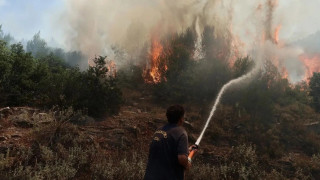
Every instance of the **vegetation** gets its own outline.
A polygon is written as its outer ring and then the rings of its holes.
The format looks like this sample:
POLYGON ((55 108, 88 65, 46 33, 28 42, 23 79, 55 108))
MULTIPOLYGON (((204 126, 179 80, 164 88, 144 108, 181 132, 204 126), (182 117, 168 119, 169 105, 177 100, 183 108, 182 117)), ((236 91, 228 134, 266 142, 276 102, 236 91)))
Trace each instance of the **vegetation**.
POLYGON ((320 112, 320 73, 314 73, 312 78, 310 80, 310 94, 312 97, 312 104, 314 108, 315 108, 317 112, 320 112))
POLYGON ((80 179, 143 179, 146 160, 146 155, 135 151, 129 153, 125 156, 119 151, 116 159, 112 156, 104 149, 96 145, 89 135, 81 131, 79 127, 70 123, 70 119, 75 117, 77 113, 70 109, 59 112, 50 111, 45 120, 49 122, 45 125, 41 124, 39 117, 34 117, 35 125, 32 129, 32 137, 33 139, 31 147, 19 147, 15 148, 1 149, 0 158, 0 179, 69 179, 73 178, 80 179))
MULTIPOLYGON (((65 178, 110 179, 141 179, 144 175, 147 153, 147 149, 121 148, 103 147, 103 143, 84 132, 85 126, 75 125, 73 118, 87 114, 96 118, 109 118, 105 121, 109 124, 130 125, 128 129, 145 138, 156 128, 152 121, 146 117, 137 123, 132 123, 132 115, 141 113, 139 118, 144 118, 145 114, 156 114, 159 106, 175 103, 183 103, 188 107, 187 112, 196 110, 196 115, 188 117, 190 142, 194 142, 194 134, 198 133, 203 124, 200 120, 206 119, 212 103, 221 87, 227 82, 248 72, 254 65, 254 60, 249 57, 238 58, 232 65, 227 63, 228 52, 227 45, 213 36, 211 27, 205 27, 203 45, 204 57, 198 61, 193 59, 194 47, 196 35, 194 31, 190 29, 180 34, 175 34, 163 41, 165 53, 160 56, 161 62, 166 63, 168 70, 163 71, 162 81, 157 84, 145 84, 142 76, 144 67, 132 63, 119 69, 116 76, 109 76, 105 57, 101 56, 93 58, 94 66, 79 69, 84 57, 81 52, 67 52, 63 50, 49 47, 38 32, 28 43, 25 48, 19 43, 15 44, 13 37, 0 31, 0 107, 11 106, 27 106, 45 109, 56 107, 50 118, 50 122, 45 124, 36 124, 32 129, 32 146, 8 148, 4 151, 0 149, 0 179, 61 179, 65 178), (153 104, 143 104, 146 108, 141 108, 136 111, 122 111, 131 114, 115 123, 110 121, 111 114, 118 113, 123 101, 121 90, 125 90, 129 93, 141 93, 139 98, 125 100, 127 108, 133 108, 140 105, 135 101, 151 98, 153 104), (71 107, 80 114, 61 112, 55 110, 65 110, 71 107), (142 124, 147 124, 148 128, 137 128, 142 124)), ((187 175, 187 179, 231 179, 316 179, 320 177, 320 132, 319 128, 320 94, 320 73, 314 73, 309 83, 303 82, 293 85, 283 78, 271 61, 265 61, 263 67, 255 77, 248 81, 227 90, 203 141, 203 150, 195 160, 192 169, 187 175), (229 150, 221 155, 209 151, 210 147, 223 147, 229 150)), ((117 128, 119 134, 126 134, 117 128)), ((107 127, 108 130, 115 127, 107 127)), ((121 137, 121 143, 125 140, 121 137)))
MULTIPOLYGON (((176 34, 168 39, 173 39, 169 45, 170 51, 165 56, 161 56, 163 62, 167 62, 168 70, 165 74, 165 80, 154 86, 154 94, 157 99, 161 101, 165 100, 170 102, 179 103, 185 103, 192 102, 206 105, 211 103, 218 91, 222 86, 225 83, 231 78, 232 74, 229 65, 222 59, 217 59, 209 49, 213 47, 204 48, 205 53, 205 57, 197 61, 193 60, 194 47, 196 35, 194 31, 188 29, 187 31, 181 34, 176 34)), ((209 46, 209 40, 214 41, 213 37, 209 35, 210 31, 205 31, 204 36, 208 36, 205 42, 203 42, 203 47, 209 46)))
MULTIPOLYGON (((121 93, 119 88, 117 88, 116 77, 107 76, 108 69, 105 67, 105 57, 96 57, 94 60, 95 66, 91 67, 85 71, 81 71, 76 67, 71 67, 52 53, 48 55, 42 54, 36 59, 31 54, 26 52, 21 44, 12 44, 9 49, 6 42, 0 40, 0 92, 0 106, 28 106, 45 107, 50 108, 54 106, 58 106, 64 108, 72 107, 77 110, 82 110, 92 116, 97 117, 101 117, 107 114, 117 113, 121 102, 121 93)), ((34 43, 30 43, 27 47, 34 46, 34 43)), ((43 42, 41 47, 45 48, 45 42, 43 42)), ((39 47, 32 49, 41 49, 39 47)))

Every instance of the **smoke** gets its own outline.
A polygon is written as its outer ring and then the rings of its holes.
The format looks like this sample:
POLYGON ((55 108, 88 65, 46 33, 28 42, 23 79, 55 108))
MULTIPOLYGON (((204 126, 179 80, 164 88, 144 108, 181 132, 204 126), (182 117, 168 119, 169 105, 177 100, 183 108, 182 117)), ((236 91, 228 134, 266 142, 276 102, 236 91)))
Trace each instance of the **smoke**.
POLYGON ((229 50, 230 57, 225 59, 230 59, 233 57, 250 56, 254 59, 258 59, 253 52, 259 47, 267 52, 266 59, 273 60, 277 55, 276 59, 279 69, 286 68, 290 81, 295 82, 303 78, 304 71, 299 60, 299 55, 303 53, 303 48, 293 42, 311 34, 320 29, 320 25, 305 22, 308 17, 300 12, 305 10, 310 19, 317 20, 320 18, 315 15, 315 9, 314 5, 320 4, 316 1, 304 2, 294 0, 295 3, 289 3, 282 0, 244 0, 240 1, 230 0, 157 0, 153 1, 147 0, 123 0, 119 1, 105 0, 97 0, 89 2, 85 0, 65 0, 66 10, 62 15, 61 23, 65 29, 67 46, 73 50, 80 50, 89 57, 96 55, 109 55, 113 56, 113 46, 121 49, 126 53, 128 59, 134 59, 140 55, 143 49, 150 47, 151 39, 154 36, 161 39, 173 33, 179 33, 183 32, 188 28, 193 27, 197 35, 195 58, 202 58, 200 45, 202 41, 201 35, 207 26, 214 27, 214 31, 212 32, 217 39, 223 39, 228 47, 221 47, 229 50), (309 29, 305 28, 297 29, 296 21, 315 29, 309 29), (306 3, 306 7, 302 6, 302 3, 306 3), (310 8, 311 12, 305 7, 310 8))
MULTIPOLYGON (((112 45, 117 45, 125 49, 129 53, 134 53, 142 48, 145 44, 150 42, 151 36, 156 35, 161 38, 171 33, 179 33, 196 24, 198 34, 202 33, 205 26, 211 26, 215 27, 215 36, 223 37, 226 39, 231 39, 230 34, 234 13, 233 7, 236 6, 232 0, 227 1, 215 0, 175 0, 177 1, 163 0, 152 1, 146 0, 126 0, 118 1, 104 0, 106 1, 99 0, 90 2, 83 0, 69 0, 65 2, 67 8, 63 14, 60 23, 64 24, 67 35, 67 43, 70 48, 80 50, 88 54, 106 53, 112 45)), ((242 5, 241 2, 236 4, 242 5)), ((238 28, 236 25, 234 28, 238 28)))
POLYGON ((129 54, 136 55, 150 40, 151 36, 156 35, 160 38, 170 33, 181 32, 192 25, 196 18, 203 10, 203 4, 197 0, 180 0, 176 1, 164 0, 155 1, 143 0, 124 0, 120 1, 104 0, 106 1, 99 0, 90 2, 83 0, 70 0, 65 2, 67 6, 67 11, 62 15, 66 18, 64 23, 68 25, 67 32, 68 36, 69 47, 80 50, 90 55, 101 53, 106 54, 111 48, 111 46, 116 45, 126 50, 129 54))
POLYGON ((266 6, 267 4, 266 20, 265 25, 266 35, 266 39, 271 40, 273 40, 273 36, 272 31, 274 11, 278 4, 277 0, 268 0, 266 6))
POLYGON ((66 31, 68 47, 73 50, 80 50, 90 57, 97 54, 102 55, 108 55, 112 54, 112 47, 115 46, 124 50, 128 54, 130 58, 138 56, 144 48, 150 47, 152 37, 156 36, 158 40, 174 33, 182 33, 188 28, 193 28, 197 33, 198 39, 195 45, 199 52, 197 58, 201 59, 201 36, 206 26, 214 27, 214 37, 226 40, 226 44, 230 45, 233 38, 231 34, 232 8, 232 3, 219 0, 178 0, 174 1, 166 0, 159 0, 155 1, 145 0, 131 0, 113 1, 109 0, 88 2, 83 0, 70 0, 65 2, 67 9, 62 16, 64 26, 66 31))

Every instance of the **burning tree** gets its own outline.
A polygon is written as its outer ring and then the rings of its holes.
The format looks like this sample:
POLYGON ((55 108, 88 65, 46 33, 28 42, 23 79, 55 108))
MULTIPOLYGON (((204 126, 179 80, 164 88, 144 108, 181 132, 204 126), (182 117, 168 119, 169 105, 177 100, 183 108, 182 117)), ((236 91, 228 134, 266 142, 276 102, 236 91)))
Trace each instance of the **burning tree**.
POLYGON ((165 74, 168 68, 166 62, 165 57, 166 57, 164 48, 160 41, 156 38, 154 37, 152 40, 149 57, 149 61, 147 62, 147 66, 143 73, 143 76, 146 83, 155 83, 155 84, 159 83, 163 80, 166 81, 165 74))

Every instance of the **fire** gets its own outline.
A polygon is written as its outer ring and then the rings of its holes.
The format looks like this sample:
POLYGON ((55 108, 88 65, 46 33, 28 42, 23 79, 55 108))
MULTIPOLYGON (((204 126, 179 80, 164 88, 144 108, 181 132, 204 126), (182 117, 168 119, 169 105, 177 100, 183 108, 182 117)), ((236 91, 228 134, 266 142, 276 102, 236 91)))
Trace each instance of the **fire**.
POLYGON ((289 75, 287 69, 284 67, 282 67, 281 72, 280 72, 283 79, 288 79, 289 77, 289 75))
POLYGON ((112 77, 116 77, 116 75, 117 71, 115 62, 111 60, 108 60, 106 65, 108 70, 107 74, 112 77))
POLYGON ((316 72, 320 72, 320 54, 318 54, 311 56, 311 57, 307 55, 302 55, 300 56, 300 60, 304 63, 306 71, 305 70, 305 75, 304 80, 308 82, 310 77, 312 77, 313 73, 316 72))
POLYGON ((168 66, 166 65, 164 61, 162 61, 163 53, 164 49, 158 38, 152 38, 152 40, 149 58, 149 63, 143 73, 143 77, 144 77, 146 83, 156 83, 154 84, 160 83, 162 79, 166 79, 162 77, 164 72, 165 72, 168 70, 168 66))
POLYGON ((232 67, 237 59, 237 58, 246 56, 247 55, 241 52, 243 51, 241 51, 244 46, 245 48, 245 43, 241 41, 239 37, 235 36, 233 36, 230 46, 231 46, 231 50, 228 62, 230 63, 228 64, 232 67))
POLYGON ((274 35, 274 42, 277 44, 279 44, 279 34, 281 27, 281 25, 278 25, 275 30, 274 35))

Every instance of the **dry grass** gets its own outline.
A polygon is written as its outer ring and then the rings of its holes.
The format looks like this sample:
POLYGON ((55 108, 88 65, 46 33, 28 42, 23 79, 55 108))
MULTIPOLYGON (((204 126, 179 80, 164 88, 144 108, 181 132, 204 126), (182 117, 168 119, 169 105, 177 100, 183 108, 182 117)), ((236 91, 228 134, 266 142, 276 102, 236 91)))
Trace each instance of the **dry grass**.
MULTIPOLYGON (((75 114, 71 109, 64 112, 49 112, 46 120, 42 118, 46 123, 36 123, 32 129, 32 145, 28 147, 11 147, 8 151, 0 153, 0 179, 143 179, 147 161, 147 151, 144 146, 150 142, 143 142, 143 145, 135 144, 125 149, 108 148, 101 146, 97 140, 87 133, 84 127, 72 124, 69 120, 75 114)), ((288 170, 276 159, 270 159, 267 157, 261 157, 255 145, 247 144, 244 143, 233 147, 228 147, 228 153, 214 152, 206 155, 201 153, 196 157, 191 170, 187 172, 186 179, 306 179, 317 178, 320 171, 320 165, 319 163, 320 155, 316 154, 311 157, 307 156, 294 156, 292 155, 282 159, 289 168, 288 170), (215 154, 220 156, 220 160, 213 160, 215 154)), ((226 135, 226 130, 221 128, 217 122, 215 128, 211 130, 217 133, 210 135, 210 129, 207 133, 206 141, 214 139, 214 137, 222 137, 226 135)), ((146 141, 148 133, 142 136, 140 133, 138 139, 146 141)), ((40 121, 36 115, 33 118, 35 123, 40 121)), ((269 138, 276 133, 270 131, 269 138)), ((141 127, 139 131, 143 132, 147 130, 141 127)), ((100 127, 104 123, 99 123, 100 127)))

